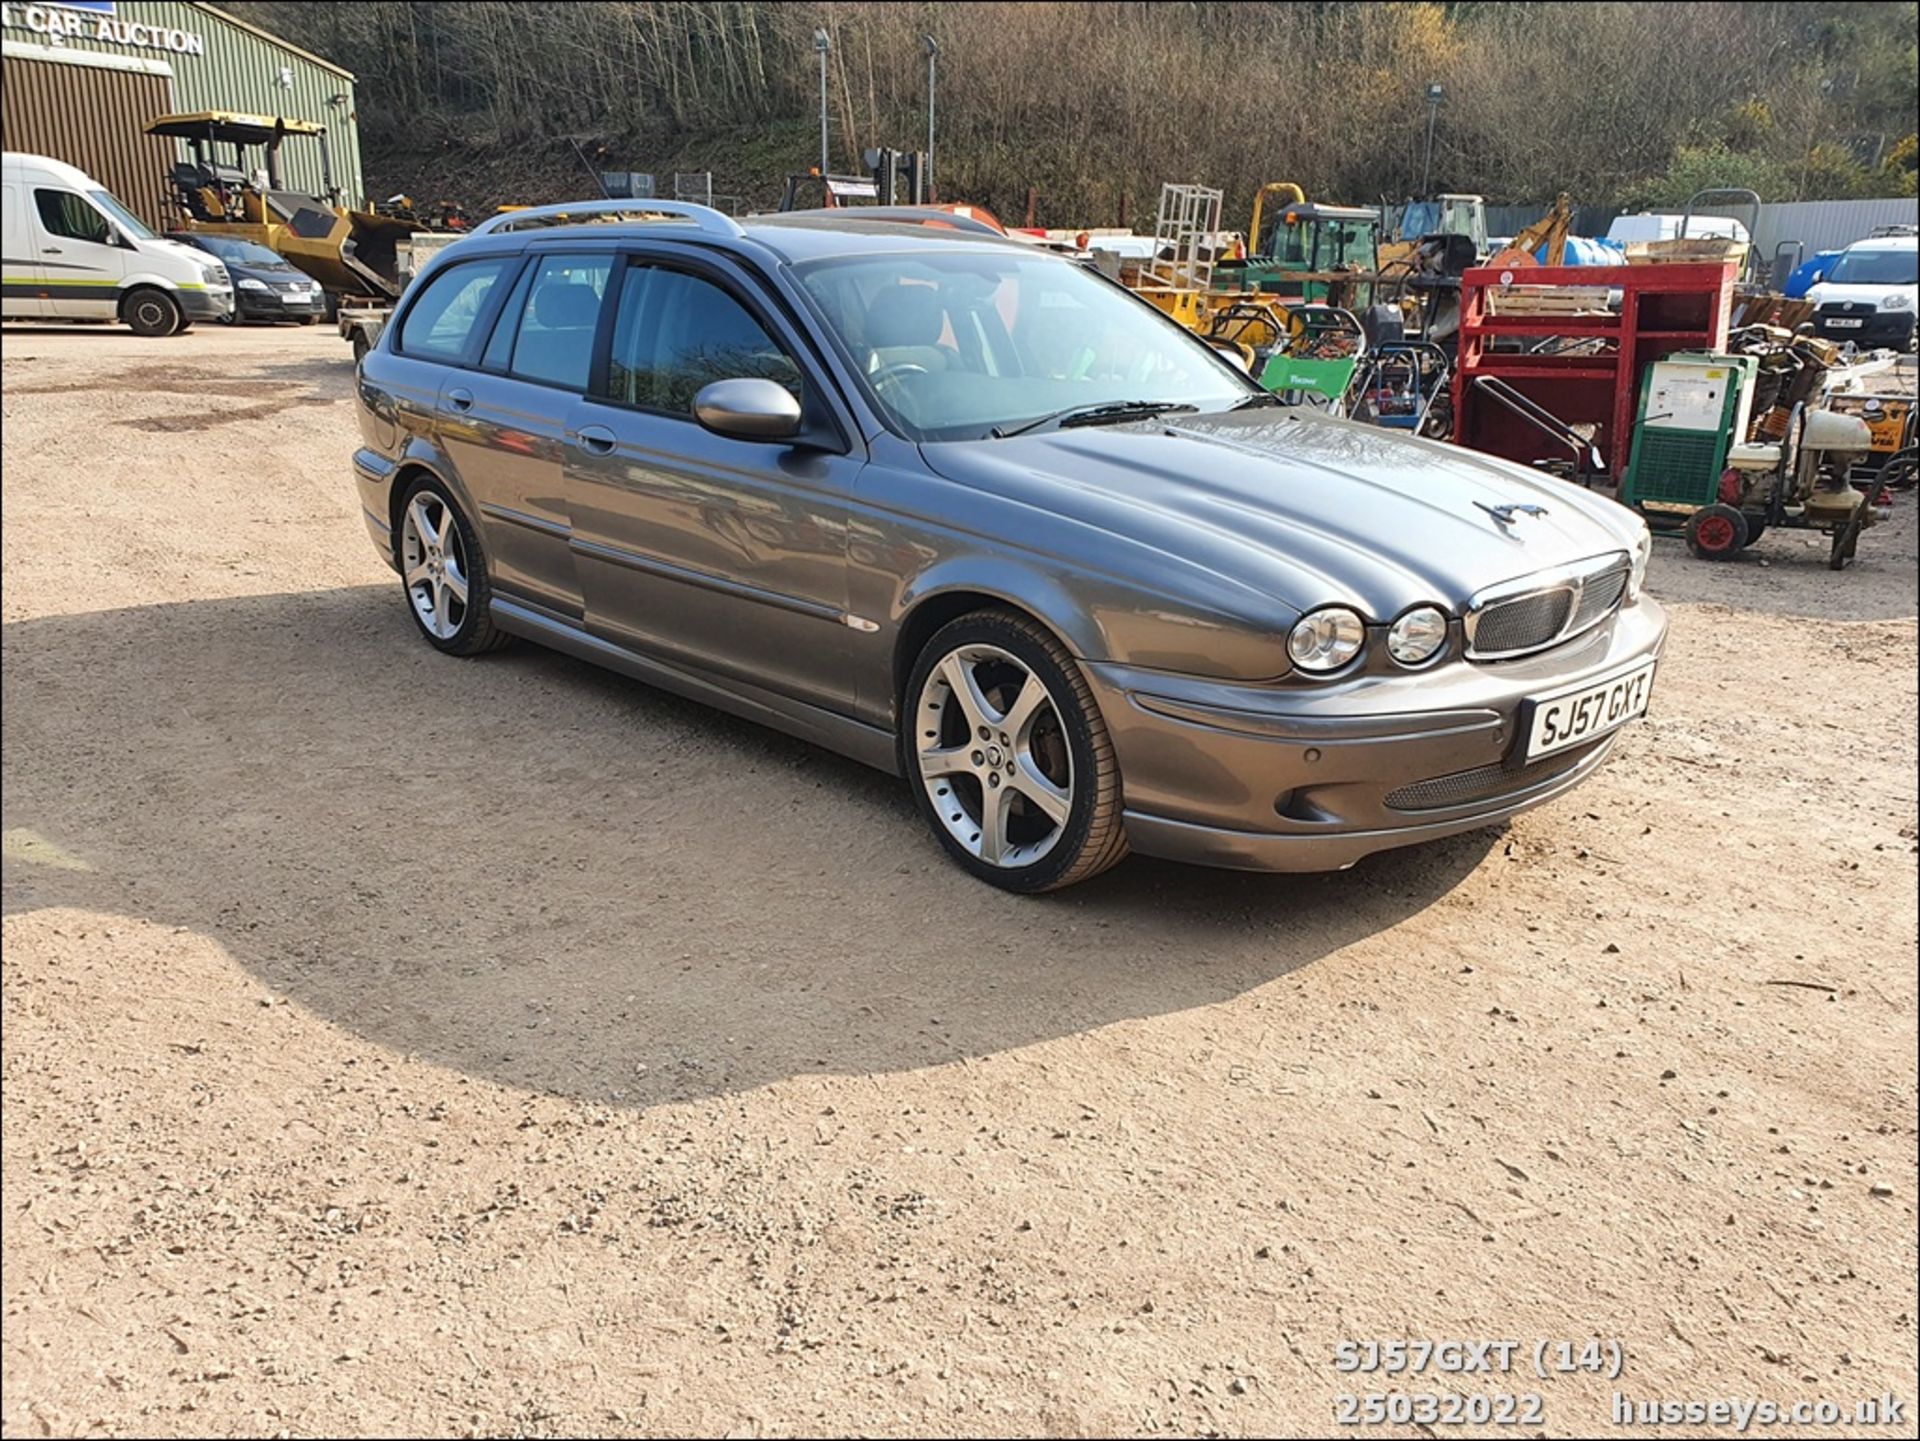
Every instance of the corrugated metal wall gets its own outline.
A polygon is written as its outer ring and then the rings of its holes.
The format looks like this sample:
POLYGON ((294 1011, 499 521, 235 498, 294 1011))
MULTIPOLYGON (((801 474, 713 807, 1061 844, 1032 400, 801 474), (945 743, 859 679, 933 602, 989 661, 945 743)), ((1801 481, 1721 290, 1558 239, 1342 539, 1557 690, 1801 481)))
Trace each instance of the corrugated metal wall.
MULTIPOLYGON (((1770 260, 1778 243, 1801 241, 1808 257, 1820 250, 1836 250, 1868 236, 1877 226, 1920 223, 1920 199, 1887 199, 1786 202, 1761 205, 1755 238, 1756 248, 1763 260, 1770 260)), ((1547 214, 1546 206, 1488 206, 1489 235, 1510 236, 1547 214)), ((1618 211, 1582 206, 1576 210, 1575 234, 1601 236, 1618 211)), ((1734 216, 1744 224, 1751 223, 1751 206, 1704 206, 1699 213, 1734 216)))
MULTIPOLYGON (((309 120, 325 126, 335 182, 353 204, 364 198, 353 81, 350 74, 247 27, 213 5, 166 0, 119 0, 113 11, 114 20, 186 32, 201 37, 201 54, 183 53, 172 48, 136 47, 94 38, 92 17, 80 11, 84 33, 64 36, 60 48, 65 51, 164 60, 173 70, 171 109, 182 112, 221 109, 309 120)), ((284 178, 289 187, 322 193, 322 168, 317 145, 294 138, 281 149, 284 178)), ((28 6, 8 4, 5 37, 12 55, 28 44, 48 45, 48 37, 22 24, 28 6)), ((71 113, 77 125, 85 119, 76 100, 71 113)), ((164 106, 141 119, 142 125, 170 107, 164 106)), ((70 65, 61 69, 85 74, 89 67, 70 65)), ((42 152, 73 161, 56 149, 42 152)), ((8 132, 7 149, 17 148, 8 132)))
POLYGON ((162 175, 172 159, 173 143, 141 133, 146 122, 170 106, 169 81, 165 75, 19 58, 6 56, 0 98, 6 150, 46 155, 77 166, 97 180, 151 226, 161 230, 175 219, 166 198, 162 175))
POLYGON ((1915 225, 1920 222, 1920 199, 1897 199, 1786 203, 1763 205, 1755 241, 1761 255, 1770 259, 1778 243, 1800 241, 1809 257, 1821 250, 1836 250, 1868 236, 1876 227, 1893 224, 1915 225))

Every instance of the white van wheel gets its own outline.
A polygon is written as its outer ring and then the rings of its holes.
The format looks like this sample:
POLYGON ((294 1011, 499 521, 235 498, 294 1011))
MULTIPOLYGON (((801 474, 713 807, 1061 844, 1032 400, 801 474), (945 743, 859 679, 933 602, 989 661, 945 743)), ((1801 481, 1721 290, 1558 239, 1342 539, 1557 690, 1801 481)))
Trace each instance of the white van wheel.
POLYGON ((164 291, 149 286, 132 291, 123 304, 122 315, 127 325, 136 335, 153 338, 170 336, 185 328, 186 318, 178 302, 164 291))

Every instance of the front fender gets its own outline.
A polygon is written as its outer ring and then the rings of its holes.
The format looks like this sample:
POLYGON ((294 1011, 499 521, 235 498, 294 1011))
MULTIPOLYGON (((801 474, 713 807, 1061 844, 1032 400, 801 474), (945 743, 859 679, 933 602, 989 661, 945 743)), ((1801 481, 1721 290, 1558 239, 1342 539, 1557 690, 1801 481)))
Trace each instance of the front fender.
POLYGON ((1049 574, 1025 557, 982 552, 948 556, 908 580, 895 597, 890 622, 900 629, 923 604, 940 597, 966 594, 987 596, 1034 615, 1055 632, 1077 658, 1104 658, 1109 646, 1094 616, 1057 574, 1049 574))
POLYGON ((1056 557, 946 533, 938 546, 923 543, 900 548, 929 560, 920 570, 892 575, 864 565, 859 542, 854 543, 850 580, 854 614, 882 620, 875 653, 891 658, 887 676, 874 675, 860 685, 862 706, 877 719, 889 716, 894 688, 933 628, 969 608, 968 600, 1004 604, 1026 612, 1053 631, 1078 660, 1244 682, 1270 680, 1286 671, 1284 629, 1276 634, 1241 617, 1088 567, 1069 565, 1056 557), (862 612, 859 597, 878 603, 862 612))
POLYGON ((123 293, 139 287, 151 287, 173 292, 193 291, 197 293, 211 289, 202 282, 181 282, 157 272, 138 271, 129 273, 120 280, 119 289, 123 293))

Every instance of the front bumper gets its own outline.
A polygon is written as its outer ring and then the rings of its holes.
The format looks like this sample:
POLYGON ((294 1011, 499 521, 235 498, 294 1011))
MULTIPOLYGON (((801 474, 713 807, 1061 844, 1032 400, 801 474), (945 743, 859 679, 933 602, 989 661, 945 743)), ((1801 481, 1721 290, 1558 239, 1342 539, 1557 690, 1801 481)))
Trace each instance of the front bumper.
POLYGON ((1660 654, 1666 631, 1666 615, 1644 596, 1592 632, 1537 656, 1491 664, 1449 660, 1429 672, 1363 676, 1321 687, 1259 686, 1199 679, 1096 662, 1085 667, 1113 739, 1126 793, 1125 825, 1133 850, 1168 859, 1246 870, 1319 871, 1345 868, 1370 853, 1492 825, 1576 787, 1603 764, 1619 733, 1523 765, 1520 760, 1522 703, 1532 697, 1610 678, 1660 654))
POLYGON ((174 293, 190 321, 220 321, 233 313, 234 293, 229 289, 190 289, 182 287, 174 293))
POLYGON ((279 292, 265 293, 236 290, 237 315, 244 320, 279 320, 321 316, 325 312, 324 301, 317 293, 312 300, 285 300, 279 292))
POLYGON ((1861 347, 1904 346, 1915 333, 1916 313, 1913 309, 1893 311, 1885 310, 1842 312, 1821 308, 1812 319, 1816 335, 1837 342, 1852 341, 1861 347), (1850 320, 1860 322, 1854 326, 1837 323, 1850 320))

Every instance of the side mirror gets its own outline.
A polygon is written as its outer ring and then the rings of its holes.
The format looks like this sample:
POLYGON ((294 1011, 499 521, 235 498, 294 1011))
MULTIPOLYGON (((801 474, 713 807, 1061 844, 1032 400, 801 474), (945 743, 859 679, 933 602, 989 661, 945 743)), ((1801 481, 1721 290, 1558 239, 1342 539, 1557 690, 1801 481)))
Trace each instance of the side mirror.
POLYGON ((693 415, 703 427, 719 435, 745 440, 772 441, 792 439, 801 431, 802 411, 798 400, 783 386, 765 378, 738 378, 711 382, 696 393, 693 402, 693 415))

